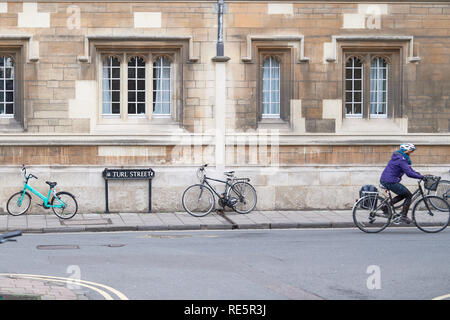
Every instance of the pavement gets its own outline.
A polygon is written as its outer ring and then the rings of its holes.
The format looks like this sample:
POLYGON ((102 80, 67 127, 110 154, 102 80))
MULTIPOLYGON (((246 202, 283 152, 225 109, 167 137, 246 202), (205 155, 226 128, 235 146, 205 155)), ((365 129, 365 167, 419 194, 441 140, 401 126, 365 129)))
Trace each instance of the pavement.
POLYGON ((213 212, 204 217, 194 217, 185 212, 165 213, 110 213, 106 214, 92 213, 80 213, 68 220, 62 220, 52 213, 44 214, 25 214, 21 216, 13 216, 6 214, 0 215, 0 233, 5 232, 20 230, 24 233, 76 232, 126 231, 200 230, 252 229, 318 228, 331 228, 354 227, 351 210, 315 210, 313 211, 256 211, 246 214, 238 214, 234 212, 213 212))

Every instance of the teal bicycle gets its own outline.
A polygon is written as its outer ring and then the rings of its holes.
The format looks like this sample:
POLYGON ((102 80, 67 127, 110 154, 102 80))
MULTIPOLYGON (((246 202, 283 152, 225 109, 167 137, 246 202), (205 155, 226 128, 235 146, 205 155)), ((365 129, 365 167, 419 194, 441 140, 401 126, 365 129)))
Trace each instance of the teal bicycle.
POLYGON ((56 216, 62 219, 70 219, 77 213, 78 205, 74 195, 68 192, 63 191, 55 193, 55 187, 58 183, 56 182, 45 181, 49 186, 49 191, 47 197, 31 187, 28 183, 29 179, 33 178, 38 179, 37 177, 32 174, 27 175, 25 165, 23 165, 22 170, 25 180, 24 189, 12 195, 7 202, 7 209, 8 213, 14 216, 18 216, 24 214, 29 208, 31 204, 31 195, 26 191, 29 191, 43 200, 42 207, 45 209, 52 209, 56 216), (49 198, 53 196, 51 200, 49 198))

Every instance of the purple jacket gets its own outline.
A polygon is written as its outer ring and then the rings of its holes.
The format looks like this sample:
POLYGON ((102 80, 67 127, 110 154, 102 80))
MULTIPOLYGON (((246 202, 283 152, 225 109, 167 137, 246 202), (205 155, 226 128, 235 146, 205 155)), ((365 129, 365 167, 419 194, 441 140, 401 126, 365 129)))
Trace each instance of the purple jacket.
POLYGON ((391 159, 388 163, 381 176, 380 181, 388 183, 396 183, 400 182, 403 175, 404 174, 411 178, 422 179, 423 177, 422 175, 413 170, 409 164, 407 159, 399 152, 394 152, 391 159))

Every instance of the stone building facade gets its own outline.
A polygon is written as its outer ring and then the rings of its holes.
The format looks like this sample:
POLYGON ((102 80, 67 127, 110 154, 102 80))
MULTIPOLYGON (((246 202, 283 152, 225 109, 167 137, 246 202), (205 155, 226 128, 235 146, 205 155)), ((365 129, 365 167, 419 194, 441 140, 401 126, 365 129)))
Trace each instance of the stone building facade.
MULTIPOLYGON (((181 196, 184 189, 196 181, 195 169, 202 163, 210 163, 210 175, 219 177, 224 169, 236 170, 237 176, 250 176, 258 192, 258 210, 290 210, 312 208, 350 208, 362 184, 377 184, 382 169, 401 142, 412 142, 419 146, 412 159, 419 172, 448 176, 450 156, 450 4, 435 2, 394 2, 390 3, 287 1, 225 1, 223 19, 224 57, 216 57, 218 18, 216 1, 67 1, 61 0, 15 1, 0 2, 0 165, 0 213, 6 211, 6 201, 12 193, 21 188, 20 166, 25 163, 40 179, 32 183, 40 190, 46 190, 45 179, 58 181, 57 189, 67 189, 76 194, 82 212, 103 212, 105 207, 103 168, 152 168, 157 172, 153 183, 153 211, 181 210, 181 196)), ((147 183, 126 181, 110 183, 110 211, 147 211, 147 183)))

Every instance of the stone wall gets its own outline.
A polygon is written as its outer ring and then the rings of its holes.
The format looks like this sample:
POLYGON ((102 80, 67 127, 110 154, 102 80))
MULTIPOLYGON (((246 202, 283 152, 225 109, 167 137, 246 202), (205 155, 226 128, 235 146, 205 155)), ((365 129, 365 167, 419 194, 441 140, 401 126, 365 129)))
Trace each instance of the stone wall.
MULTIPOLYGON (((374 165, 370 166, 310 166, 298 167, 286 166, 270 170, 265 167, 227 167, 236 171, 236 177, 249 177, 257 192, 258 200, 256 210, 294 210, 317 209, 351 209, 362 186, 369 183, 378 186, 383 166, 374 165)), ((105 167, 99 166, 29 166, 27 171, 40 178, 30 180, 30 185, 44 195, 48 193, 48 186, 45 181, 57 181, 56 191, 67 191, 75 194, 81 213, 103 213, 105 209, 105 185, 101 174, 105 167)), ((196 175, 196 166, 166 166, 154 165, 155 177, 152 183, 152 212, 184 212, 181 201, 183 192, 188 186, 198 182, 196 175)), ((148 181, 109 181, 109 208, 111 212, 148 212, 148 181)), ((1 166, 0 171, 0 214, 6 214, 6 202, 10 196, 23 188, 23 176, 20 175, 20 166, 1 166)), ((420 166, 414 166, 420 173, 441 175, 445 179, 450 179, 447 166, 420 166)), ((39 197, 33 196, 30 214, 47 212, 36 204, 43 204, 39 197)), ((210 167, 207 171, 207 175, 218 179, 225 178, 220 170, 210 167)), ((404 183, 413 191, 417 186, 415 179, 404 178, 404 183)), ((214 184, 217 191, 223 193, 224 184, 214 184)))
MULTIPOLYGON (((217 34, 217 14, 214 1, 50 1, 40 0, 36 2, 11 1, 0 3, 0 50, 15 55, 17 68, 16 81, 18 111, 22 112, 23 125, 12 125, 13 120, 0 117, 0 202, 5 204, 9 195, 21 186, 19 166, 27 163, 40 178, 36 183, 45 190, 44 180, 57 180, 61 187, 79 195, 81 210, 99 212, 104 208, 104 185, 100 172, 106 167, 152 167, 156 170, 154 209, 160 211, 180 210, 182 190, 195 181, 195 167, 203 163, 210 163, 214 174, 219 177, 223 168, 234 168, 243 175, 251 176, 259 195, 258 209, 349 208, 362 183, 376 184, 382 168, 401 142, 412 142, 419 146, 412 159, 420 172, 447 175, 450 157, 450 5, 446 3, 397 3, 377 4, 350 2, 282 2, 226 1, 224 28, 225 62, 215 62, 217 34), (108 119, 101 116, 101 66, 98 60, 103 51, 118 51, 125 50, 172 50, 175 68, 175 105, 177 114, 171 119, 158 119, 148 114, 143 118, 108 119), (399 72, 390 80, 393 88, 392 115, 385 119, 348 119, 343 114, 343 54, 345 50, 373 49, 393 50, 399 72), (283 60, 283 121, 262 121, 260 114, 261 56, 266 52, 276 52, 283 60)), ((111 209, 146 211, 146 184, 139 182, 114 182, 111 186, 113 195, 111 209)))
MULTIPOLYGON (((0 146, 0 161, 2 165, 17 166, 24 164, 42 166, 47 164, 66 166, 86 166, 90 165, 101 166, 146 166, 165 165, 169 166, 202 164, 203 163, 215 164, 214 145, 204 146, 181 146, 0 146)), ((315 145, 280 146, 260 145, 228 146, 226 150, 226 166, 257 166, 264 163, 268 168, 292 166, 372 165, 379 166, 386 164, 390 160, 392 153, 398 150, 398 146, 387 146, 371 145, 361 146, 337 145, 331 146, 315 145)), ((412 156, 415 165, 445 165, 450 163, 450 146, 440 146, 417 145, 417 149, 412 156)))
MULTIPOLYGON (((248 36, 269 36, 272 46, 290 47, 293 62, 291 99, 302 102, 301 117, 306 119, 305 132, 336 132, 336 120, 324 117, 324 100, 342 100, 342 60, 326 61, 333 50, 330 40, 333 36, 360 35, 412 36, 414 41, 405 44, 404 65, 402 83, 396 84, 402 88, 401 113, 397 117, 408 118, 408 132, 449 132, 450 51, 450 6, 444 3, 396 3, 375 5, 352 3, 281 3, 229 2, 224 16, 225 54, 231 58, 227 68, 227 108, 230 127, 244 130, 257 127, 257 95, 258 67, 253 60, 245 60, 248 52, 247 44, 254 45, 254 39, 248 42, 248 36), (304 36, 302 41, 283 41, 284 36, 304 36), (304 47, 303 56, 309 59, 298 61, 300 46, 304 47), (405 62, 409 57, 419 57, 421 61, 405 62)), ((95 130, 90 113, 79 114, 74 118, 69 106, 86 98, 83 92, 76 92, 77 83, 91 81, 90 89, 98 79, 94 60, 86 63, 79 59, 86 54, 86 36, 130 37, 148 35, 191 36, 189 59, 181 61, 183 73, 183 88, 184 127, 193 132, 195 122, 214 128, 214 63, 210 60, 215 54, 217 16, 212 1, 178 2, 72 2, 40 1, 34 4, 11 1, 0 12, 0 44, 7 45, 6 36, 17 35, 30 36, 29 41, 22 41, 25 57, 23 63, 23 80, 26 132, 91 133, 95 130)), ((95 109, 98 100, 95 96, 88 99, 95 109)), ((392 40, 385 40, 378 44, 383 45, 392 40)))

